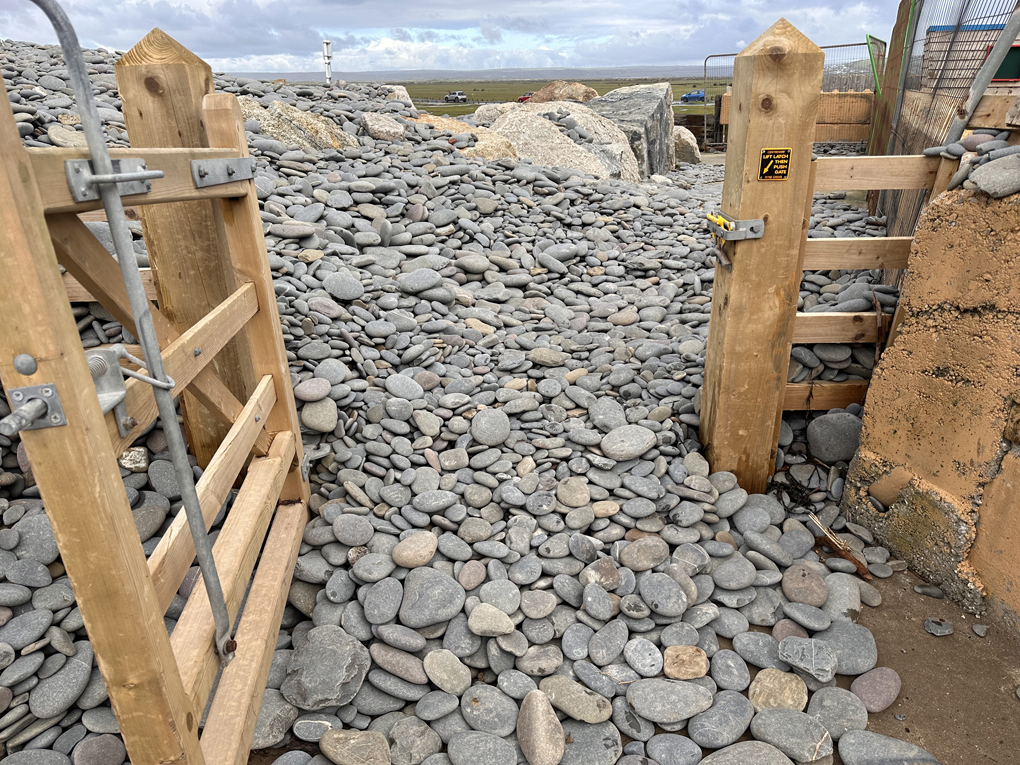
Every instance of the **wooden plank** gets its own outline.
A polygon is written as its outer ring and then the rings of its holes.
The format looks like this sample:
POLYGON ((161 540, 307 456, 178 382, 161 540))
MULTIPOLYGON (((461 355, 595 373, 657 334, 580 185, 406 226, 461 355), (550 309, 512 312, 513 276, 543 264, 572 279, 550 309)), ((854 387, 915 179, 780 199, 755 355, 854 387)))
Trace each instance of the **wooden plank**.
MULTIPOLYGON (((82 221, 107 221, 105 208, 99 208, 95 210, 79 213, 78 216, 82 221)), ((125 218, 130 221, 140 221, 140 215, 137 207, 124 207, 125 218)))
MULTIPOLYGON (((97 300, 88 289, 87 289, 76 279, 69 273, 63 274, 63 284, 68 296, 69 302, 92 302, 97 300)), ((146 296, 150 301, 154 302, 158 299, 156 289, 153 283, 150 269, 140 269, 146 296)))
POLYGON ((807 239, 803 269, 808 270, 840 269, 849 270, 880 269, 901 269, 906 267, 913 237, 850 237, 852 238, 807 239))
MULTIPOLYGON (((115 69, 125 122, 133 149, 147 147, 177 147, 188 153, 207 146, 203 133, 201 107, 202 97, 214 90, 210 66, 160 30, 156 28, 119 59, 115 69)), ((205 200, 142 207, 142 225, 150 261, 159 291, 162 311, 180 333, 192 326, 236 289, 239 282, 227 257, 218 202, 205 200)), ((207 465, 227 430, 189 391, 182 399, 182 408, 189 444, 201 467, 207 465)), ((212 363, 219 377, 238 400, 246 401, 254 390, 257 380, 245 339, 242 335, 229 343, 212 363)), ((240 193, 253 182, 244 181, 240 193)))
POLYGON ((816 177, 815 191, 905 189, 930 189, 934 182, 941 157, 928 157, 921 155, 904 155, 900 156, 877 156, 821 157, 816 161, 818 165, 816 177))
POLYGON ((747 491, 762 492, 775 461, 773 457, 775 420, 781 404, 801 278, 801 261, 809 220, 812 167, 812 142, 825 53, 782 18, 735 58, 732 114, 741 116, 731 124, 721 209, 736 219, 768 218, 763 238, 729 243, 733 271, 716 268, 699 435, 714 469, 734 472, 747 491), (758 181, 761 149, 773 147, 791 148, 789 175, 784 181, 758 181))
MULTIPOLYGON (((873 312, 861 313, 796 313, 792 343, 874 343, 878 336, 878 323, 877 314, 873 312)), ((890 320, 889 314, 882 314, 881 321, 886 325, 890 320)))
MULTIPOLYGON (((257 299, 253 285, 246 283, 220 305, 163 350, 165 371, 176 383, 172 393, 175 397, 181 395, 201 371, 211 364, 226 343, 242 328, 258 309, 257 299), (202 352, 196 356, 194 352, 196 348, 202 352)), ((127 448, 157 418, 158 413, 151 386, 139 380, 131 379, 126 382, 127 392, 125 402, 128 414, 139 422, 124 438, 120 436, 113 418, 107 417, 108 431, 118 454, 127 448)), ((224 410, 229 402, 225 400, 218 402, 216 409, 224 410)))
MULTIPOLYGON (((227 252, 239 277, 255 285, 259 300, 259 311, 246 330, 254 368, 259 375, 271 374, 277 385, 277 403, 270 414, 267 432, 289 430, 295 434, 296 442, 295 464, 289 475, 281 495, 282 500, 301 499, 307 503, 310 493, 308 482, 302 478, 299 467, 304 457, 300 426, 292 391, 289 368, 281 330, 275 291, 269 266, 256 190, 253 181, 249 181, 247 195, 234 199, 224 200, 220 203, 224 227, 227 252)), ((207 145, 233 148, 243 156, 248 154, 247 140, 239 104, 232 94, 212 94, 205 97, 203 104, 203 118, 207 145)))
MULTIPOLYGON (((77 217, 68 213, 47 216, 50 237, 62 265, 127 329, 136 335, 133 317, 119 267, 109 254, 77 217)), ((193 378, 190 389, 204 404, 208 410, 229 428, 244 407, 226 388, 211 368, 204 368, 193 378)), ((181 336, 153 304, 149 306, 158 342, 164 348, 181 336)), ((255 450, 260 455, 266 454, 270 441, 269 435, 261 434, 255 450)), ((127 438, 132 440, 150 424, 152 419, 135 427, 127 438)), ((116 431, 110 414, 106 417, 111 426, 111 436, 116 431)), ((149 399, 155 404, 150 392, 149 399)))
POLYGON ((814 142, 858 142, 867 140, 870 133, 870 126, 866 124, 827 124, 817 123, 815 129, 814 142))
POLYGON ((1020 96, 1017 96, 1008 109, 1005 116, 1005 125, 1008 127, 1020 127, 1020 96))
MULTIPOLYGON (((230 430, 196 486, 200 504, 207 528, 211 526, 249 455, 256 438, 263 429, 268 414, 277 399, 272 379, 267 375, 260 383, 252 397, 230 430)), ((185 513, 178 513, 150 557, 148 565, 159 602, 164 609, 169 606, 195 556, 195 549, 185 513)))
POLYGON ((997 95, 985 94, 981 99, 968 125, 968 129, 989 128, 1005 129, 1009 127, 1016 127, 1016 124, 1011 124, 1007 118, 1013 105, 1020 102, 1020 97, 1014 94, 1004 95, 997 95))
POLYGON ((834 408, 843 408, 854 403, 863 404, 869 384, 868 380, 849 380, 842 382, 821 381, 805 383, 787 383, 783 406, 784 411, 794 411, 805 410, 822 411, 834 408))
POLYGON ((869 91, 861 92, 823 92, 820 99, 816 121, 819 124, 839 124, 843 125, 856 124, 870 125, 875 93, 869 91))
MULTIPOLYGON (((243 185, 241 181, 198 189, 194 187, 190 164, 192 159, 229 157, 237 154, 216 149, 160 149, 110 148, 112 159, 129 158, 145 158, 148 170, 163 170, 166 177, 152 181, 152 191, 146 194, 123 196, 124 204, 138 206, 193 200, 212 200, 243 193, 243 185)), ((29 148, 28 152, 39 184, 46 213, 83 212, 102 209, 102 201, 74 202, 68 187, 64 164, 68 160, 89 158, 88 149, 58 148, 29 148)))
MULTIPOLYGON (((294 454, 295 437, 290 431, 282 431, 275 437, 268 456, 252 461, 242 486, 214 546, 214 556, 223 587, 231 622, 235 619, 246 591, 256 559, 261 548, 294 454)), ((191 699, 193 711, 197 716, 202 714, 219 668, 219 658, 214 648, 215 624, 202 578, 200 575, 171 638, 171 644, 177 660, 185 690, 191 699)))
POLYGON ((220 765, 244 765, 247 761, 250 747, 275 646, 280 621, 286 601, 305 523, 308 519, 307 505, 302 501, 279 505, 235 638, 238 644, 236 656, 223 672, 207 718, 202 739, 203 750, 208 762, 220 765))
POLYGON ((931 191, 928 195, 925 205, 929 203, 936 197, 947 189, 952 178, 959 169, 960 159, 954 159, 950 160, 940 156, 940 160, 931 191))
MULTIPOLYGON (((910 42, 908 35, 911 19, 911 12, 916 0, 899 0, 897 13, 887 50, 885 67, 881 82, 881 93, 875 99, 871 124, 871 131, 867 149, 867 155, 880 156, 890 152, 889 141, 898 93, 905 46, 910 42)), ((878 194, 869 194, 869 211, 874 214, 878 198, 878 194)))
POLYGON ((136 528, 69 304, 60 298, 63 288, 57 259, 47 231, 43 203, 7 99, 0 99, 0 269, 5 283, 0 298, 0 377, 7 389, 50 382, 60 398, 66 423, 59 427, 25 431, 21 435, 66 569, 132 763, 204 764, 197 736, 199 717, 194 715, 182 686, 136 528), (23 353, 32 355, 39 366, 33 375, 22 375, 13 368, 13 358, 23 353))
POLYGON ((718 121, 718 124, 723 125, 728 125, 730 120, 730 108, 732 97, 732 93, 728 91, 720 97, 720 109, 718 121))

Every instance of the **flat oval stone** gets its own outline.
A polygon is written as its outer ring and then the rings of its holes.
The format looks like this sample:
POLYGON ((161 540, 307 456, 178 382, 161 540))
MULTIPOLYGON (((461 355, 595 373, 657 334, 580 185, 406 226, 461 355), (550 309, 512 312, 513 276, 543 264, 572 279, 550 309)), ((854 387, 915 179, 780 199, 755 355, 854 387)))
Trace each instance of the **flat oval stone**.
POLYGON ((860 675, 874 668, 878 659, 877 648, 873 634, 864 626, 850 622, 836 621, 826 630, 814 634, 814 639, 827 643, 837 658, 837 673, 847 675, 860 675))
POLYGON ((701 765, 764 765, 793 765, 792 761, 779 750, 767 743, 755 741, 740 742, 714 752, 701 761, 701 765))
POLYGON ((910 765, 939 765, 939 761, 928 752, 910 743, 864 730, 851 730, 841 737, 839 743, 839 754, 845 765, 884 765, 888 763, 910 763, 910 765))
POLYGON ((539 690, 529 692, 522 702, 517 721, 517 740, 530 765, 558 765, 563 755, 565 744, 563 729, 546 694, 539 690))
POLYGON ((711 692, 697 685, 682 681, 655 679, 642 679, 631 684, 627 691, 627 700, 638 714, 652 722, 661 723, 678 723, 704 711, 712 705, 713 698, 711 692))
POLYGON ((90 642, 84 640, 75 642, 76 653, 68 659, 62 668, 49 677, 40 681, 30 693, 29 706, 31 711, 37 718, 42 719, 53 717, 66 711, 78 698, 84 690, 91 676, 93 652, 90 642))
POLYGON ((620 758, 623 752, 623 746, 619 731, 615 725, 609 721, 593 725, 573 720, 566 720, 562 723, 566 744, 560 765, 614 765, 620 758))
POLYGON ((448 744, 447 752, 452 765, 517 765, 517 754, 514 746, 498 736, 476 731, 463 731, 453 735, 448 744))
POLYGON ((716 694, 710 708, 687 721, 687 734, 698 745, 711 749, 720 749, 736 742, 743 735, 755 714, 754 708, 745 696, 738 692, 730 690, 723 690, 716 694))
POLYGON ((655 735, 645 743, 646 755, 659 765, 696 765, 702 761, 702 749, 688 737, 669 733, 655 735))
POLYGON ((901 688, 901 679, 896 671, 888 667, 878 667, 856 677, 850 688, 851 692, 861 699, 869 713, 877 713, 883 711, 893 704, 898 696, 901 688))
POLYGON ((610 719, 613 710, 609 699, 563 675, 553 675, 543 679, 539 685, 540 690, 546 694, 551 704, 574 719, 591 724, 600 723, 610 719))
POLYGON ((853 692, 837 687, 823 687, 813 693, 806 712, 820 722, 828 731, 833 741, 838 741, 848 731, 865 729, 868 723, 868 712, 863 702, 853 692))
POLYGON ((799 762, 823 759, 831 755, 833 751, 833 745, 830 735, 824 726, 814 718, 804 713, 788 709, 776 708, 762 710, 755 714, 750 726, 752 735, 758 740, 771 744, 791 758, 799 762))
POLYGON ((454 579, 432 568, 420 567, 410 571, 405 578, 403 585, 404 594, 398 615, 400 622, 407 627, 418 629, 448 621, 463 608, 466 595, 465 591, 454 579))

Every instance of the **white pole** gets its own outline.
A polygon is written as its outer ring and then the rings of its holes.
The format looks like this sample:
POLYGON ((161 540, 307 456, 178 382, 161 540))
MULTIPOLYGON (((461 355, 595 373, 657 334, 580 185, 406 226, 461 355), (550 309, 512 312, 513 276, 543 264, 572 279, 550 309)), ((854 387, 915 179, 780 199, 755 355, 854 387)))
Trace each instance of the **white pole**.
POLYGON ((331 65, 332 55, 332 42, 329 40, 323 40, 322 45, 322 53, 325 66, 325 80, 327 84, 331 83, 332 79, 331 65))

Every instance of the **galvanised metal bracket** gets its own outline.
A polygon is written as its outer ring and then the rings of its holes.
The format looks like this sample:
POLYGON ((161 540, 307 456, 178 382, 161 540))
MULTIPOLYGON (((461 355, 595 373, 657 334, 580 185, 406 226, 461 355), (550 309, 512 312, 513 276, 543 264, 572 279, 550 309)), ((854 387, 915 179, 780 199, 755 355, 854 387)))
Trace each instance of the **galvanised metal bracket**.
POLYGON ((140 158, 112 159, 113 172, 109 174, 96 174, 91 159, 65 160, 65 172, 72 197, 76 202, 92 201, 101 199, 100 184, 116 184, 118 195, 125 196, 144 194, 151 191, 151 180, 163 177, 163 170, 147 171, 145 159, 140 158))
POLYGON ((243 180, 248 180, 254 178, 255 159, 250 157, 197 160, 192 160, 191 165, 192 176, 195 188, 203 188, 243 180))
POLYGON ((737 241, 763 238, 765 223, 763 219, 737 220, 721 211, 717 213, 710 213, 706 215, 708 226, 717 240, 730 241, 737 241))
POLYGON ((65 426, 67 422, 57 389, 53 383, 9 389, 9 400, 13 410, 8 416, 0 420, 0 434, 9 437, 21 431, 44 429, 65 426))

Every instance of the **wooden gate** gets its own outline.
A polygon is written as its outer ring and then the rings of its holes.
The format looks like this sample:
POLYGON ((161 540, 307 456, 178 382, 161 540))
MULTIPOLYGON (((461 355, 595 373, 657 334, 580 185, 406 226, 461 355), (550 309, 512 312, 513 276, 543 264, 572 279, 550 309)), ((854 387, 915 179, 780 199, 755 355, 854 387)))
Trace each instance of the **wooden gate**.
POLYGON ((246 600, 236 633, 237 655, 220 676, 201 738, 199 724, 219 671, 212 614, 202 581, 198 581, 170 638, 162 618, 196 555, 183 510, 146 561, 119 472, 116 458, 152 425, 158 415, 150 386, 136 379, 127 380, 126 412, 138 422, 122 437, 111 413, 103 416, 64 287, 61 265, 127 329, 137 335, 118 265, 77 216, 100 207, 100 202, 74 202, 65 177, 65 160, 88 158, 84 149, 24 149, 6 99, 0 108, 0 376, 6 389, 45 384, 56 389, 67 424, 22 432, 22 439, 132 762, 138 765, 165 763, 245 763, 307 515, 308 485, 301 472, 303 449, 253 180, 195 188, 191 162, 249 156, 237 98, 213 92, 210 68, 157 29, 124 57, 117 71, 133 148, 110 150, 113 158, 139 158, 165 174, 148 193, 124 198, 125 205, 139 206, 161 309, 150 307, 167 374, 175 380, 174 396, 184 394, 184 424, 205 471, 196 486, 207 527, 211 525, 250 457, 242 483, 213 549, 232 623, 246 600), (21 353, 32 356, 38 367, 33 374, 19 374, 12 360, 21 353), (215 363, 229 345, 228 363, 215 363))

